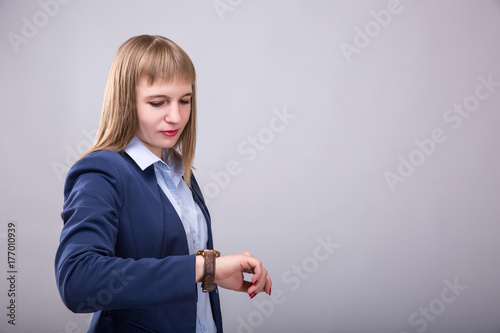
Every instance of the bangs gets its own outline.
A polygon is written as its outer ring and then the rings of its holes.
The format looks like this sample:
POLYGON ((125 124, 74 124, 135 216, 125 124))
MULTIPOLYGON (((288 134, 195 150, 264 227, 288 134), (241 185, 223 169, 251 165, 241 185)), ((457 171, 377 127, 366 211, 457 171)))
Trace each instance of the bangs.
POLYGON ((149 86, 156 82, 163 82, 170 83, 177 80, 180 83, 187 83, 193 85, 196 80, 196 76, 194 66, 188 55, 174 43, 167 39, 159 38, 155 38, 145 51, 140 60, 138 71, 137 83, 141 78, 146 78, 149 86))

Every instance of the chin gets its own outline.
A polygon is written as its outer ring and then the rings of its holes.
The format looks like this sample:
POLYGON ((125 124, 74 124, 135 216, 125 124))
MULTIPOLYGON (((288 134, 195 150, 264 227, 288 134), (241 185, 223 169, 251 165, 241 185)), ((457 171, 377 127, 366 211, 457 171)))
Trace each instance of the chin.
POLYGON ((170 142, 161 144, 158 146, 161 147, 164 149, 170 149, 174 147, 176 145, 177 141, 176 139, 174 142, 170 142))

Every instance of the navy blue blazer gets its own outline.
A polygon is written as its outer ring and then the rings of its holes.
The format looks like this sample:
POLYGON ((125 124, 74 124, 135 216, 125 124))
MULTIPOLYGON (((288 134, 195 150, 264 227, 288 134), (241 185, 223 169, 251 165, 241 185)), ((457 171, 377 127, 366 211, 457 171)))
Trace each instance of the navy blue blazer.
MULTIPOLYGON (((143 170, 125 153, 120 154, 106 149, 88 155, 74 164, 67 176, 64 189, 64 205, 62 215, 64 224, 55 260, 56 281, 62 300, 69 309, 77 313, 95 313, 89 332, 196 332, 197 292, 195 278, 195 256, 189 254, 184 228, 174 208, 157 183, 153 165, 143 170)), ((210 217, 198 184, 193 176, 191 180, 191 190, 195 201, 200 207, 207 221, 208 233, 208 248, 213 248, 210 217)), ((218 332, 222 332, 222 322, 218 292, 217 288, 210 293, 211 306, 218 332)))

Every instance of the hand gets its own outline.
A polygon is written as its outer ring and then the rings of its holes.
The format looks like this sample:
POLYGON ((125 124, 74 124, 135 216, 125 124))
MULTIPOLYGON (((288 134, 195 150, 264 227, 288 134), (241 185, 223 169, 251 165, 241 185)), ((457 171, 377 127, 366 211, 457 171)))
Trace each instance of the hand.
MULTIPOLYGON (((237 291, 246 292, 252 298, 258 293, 263 291, 270 295, 271 295, 271 291, 272 281, 266 269, 262 266, 262 262, 254 257, 248 252, 243 252, 245 253, 222 256, 216 259, 215 284, 223 288, 237 291), (244 280, 243 272, 253 274, 252 282, 244 280)), ((197 259, 197 277, 199 272, 199 267, 201 267, 201 272, 203 272, 203 258, 198 256, 197 259)), ((196 280, 201 280, 201 278, 196 280)))
POLYGON ((262 266, 262 262, 254 257, 248 251, 240 254, 222 256, 216 259, 215 283, 219 286, 223 288, 237 291, 246 292, 253 298, 259 292, 264 291, 270 295, 272 282, 267 270, 262 266), (252 281, 253 282, 245 281, 243 273, 248 273, 253 274, 252 281))

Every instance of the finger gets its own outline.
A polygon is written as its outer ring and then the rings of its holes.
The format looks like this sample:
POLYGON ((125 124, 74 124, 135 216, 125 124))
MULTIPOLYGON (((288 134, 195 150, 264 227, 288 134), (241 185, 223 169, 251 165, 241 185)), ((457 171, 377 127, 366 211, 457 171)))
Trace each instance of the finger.
POLYGON ((252 278, 252 281, 258 280, 261 278, 262 272, 262 265, 261 261, 252 257, 247 257, 241 262, 240 263, 242 272, 250 274, 254 274, 255 278, 252 278))
POLYGON ((272 283, 271 277, 270 277, 268 273, 267 275, 266 282, 263 288, 264 288, 264 290, 267 294, 271 295, 272 283))
POLYGON ((253 284, 252 288, 249 288, 249 293, 258 293, 267 290, 264 290, 268 276, 267 270, 264 268, 262 268, 262 272, 260 275, 256 275, 252 276, 253 284))
POLYGON ((262 291, 262 287, 265 285, 265 281, 267 274, 267 270, 264 268, 262 268, 262 274, 258 275, 254 274, 252 278, 253 284, 259 292, 262 291))
POLYGON ((255 275, 254 274, 253 281, 254 281, 253 286, 249 292, 254 292, 258 293, 263 291, 270 295, 272 286, 272 281, 268 273, 267 269, 263 268, 262 269, 262 273, 260 279, 257 279, 255 275))
POLYGON ((251 297, 253 295, 251 294, 256 294, 260 292, 258 285, 262 285, 262 283, 257 279, 255 275, 252 278, 253 281, 251 286, 248 291, 248 293, 251 297))
POLYGON ((242 253, 241 254, 247 257, 249 257, 253 258, 253 256, 250 252, 246 251, 242 253))

